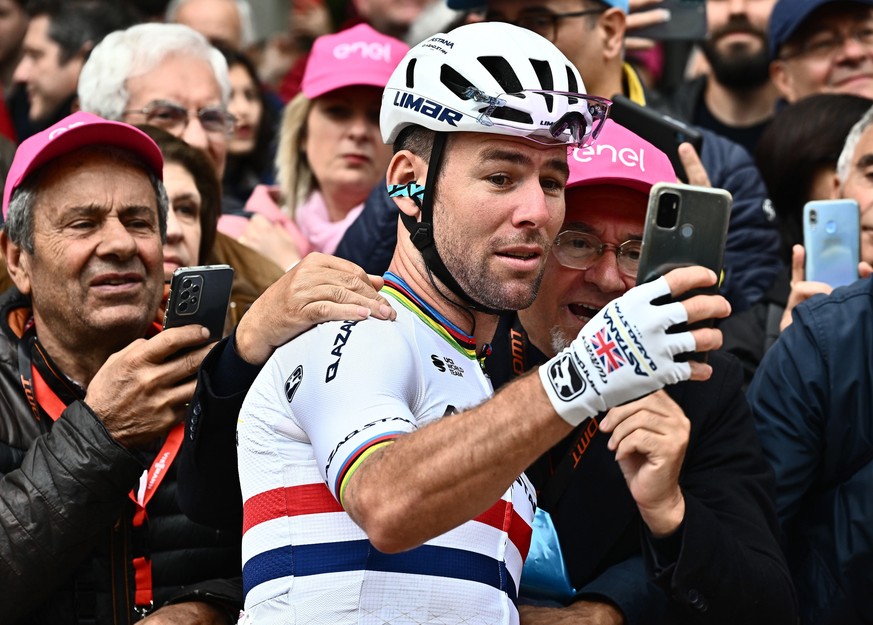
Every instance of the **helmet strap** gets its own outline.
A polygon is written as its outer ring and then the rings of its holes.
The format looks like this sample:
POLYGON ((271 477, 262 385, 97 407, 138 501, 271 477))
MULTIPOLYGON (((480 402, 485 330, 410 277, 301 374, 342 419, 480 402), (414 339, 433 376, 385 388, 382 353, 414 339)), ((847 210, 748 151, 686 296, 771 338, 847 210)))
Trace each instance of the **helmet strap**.
POLYGON ((410 233, 410 240, 421 253, 427 268, 455 295, 461 299, 468 308, 485 314, 498 315, 509 311, 491 308, 480 303, 467 293, 457 282, 445 265, 436 248, 433 230, 433 203, 438 173, 443 162, 448 133, 436 131, 431 152, 425 186, 422 193, 409 194, 420 210, 421 217, 420 221, 401 211, 400 215, 404 225, 410 233))

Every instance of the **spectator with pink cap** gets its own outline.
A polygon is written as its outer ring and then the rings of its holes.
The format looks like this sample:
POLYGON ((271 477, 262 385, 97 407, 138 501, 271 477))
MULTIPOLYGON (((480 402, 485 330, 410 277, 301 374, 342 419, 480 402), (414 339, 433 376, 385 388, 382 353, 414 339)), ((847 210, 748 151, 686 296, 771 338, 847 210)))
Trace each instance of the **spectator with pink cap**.
POLYGON ((0 244, 14 286, 0 296, 0 516, 0 610, 4 623, 131 623, 154 611, 151 623, 183 622, 222 625, 232 618, 241 598, 239 585, 227 580, 239 574, 239 554, 233 534, 204 528, 184 519, 175 503, 175 461, 185 429, 180 422, 194 390, 193 374, 206 352, 204 328, 196 325, 162 331, 153 322, 163 291, 162 240, 166 237, 168 201, 161 179, 163 160, 158 146, 146 134, 126 124, 79 112, 28 138, 18 148, 4 187, 0 244))
POLYGON ((392 149, 380 139, 379 116, 382 90, 391 74, 408 49, 401 41, 381 34, 364 23, 352 28, 317 39, 310 54, 302 84, 302 93, 289 103, 283 114, 277 158, 279 188, 257 187, 245 208, 255 214, 251 219, 237 215, 223 215, 218 229, 255 248, 282 267, 288 267, 312 250, 333 254, 348 227, 363 210, 365 201, 376 186, 382 184, 392 149))
MULTIPOLYGON (((741 389, 741 367, 735 359, 720 352, 709 353, 714 375, 707 381, 681 382, 585 421, 525 472, 538 491, 538 505, 550 514, 551 526, 542 511, 522 577, 522 596, 538 603, 519 607, 524 625, 563 623, 639 624, 644 623, 794 623, 793 589, 777 540, 772 477, 756 437, 752 416, 741 389), (561 579, 542 575, 562 557, 567 575, 561 579)), ((549 258, 536 299, 530 307, 500 321, 486 366, 495 388, 536 367, 563 350, 598 311, 635 285, 649 190, 657 182, 677 180, 667 155, 609 119, 595 144, 570 150, 565 219, 549 258)))

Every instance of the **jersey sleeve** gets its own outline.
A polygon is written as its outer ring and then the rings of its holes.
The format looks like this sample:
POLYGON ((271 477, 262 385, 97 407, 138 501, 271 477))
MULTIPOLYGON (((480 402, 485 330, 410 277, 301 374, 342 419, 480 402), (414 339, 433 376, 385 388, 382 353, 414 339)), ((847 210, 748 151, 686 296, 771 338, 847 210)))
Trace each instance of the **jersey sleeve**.
POLYGON ((289 438, 310 447, 322 477, 337 500, 341 501, 342 489, 353 472, 370 453, 419 427, 413 412, 421 395, 418 357, 396 323, 371 319, 359 322, 349 321, 323 324, 276 351, 250 392, 243 410, 243 418, 259 420, 277 436, 289 438))

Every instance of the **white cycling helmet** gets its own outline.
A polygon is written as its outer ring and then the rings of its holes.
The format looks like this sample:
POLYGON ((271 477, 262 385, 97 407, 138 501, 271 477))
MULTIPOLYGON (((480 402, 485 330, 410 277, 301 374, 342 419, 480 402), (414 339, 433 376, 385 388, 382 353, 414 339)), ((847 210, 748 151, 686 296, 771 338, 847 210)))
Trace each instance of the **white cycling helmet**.
POLYGON ((584 84, 576 68, 553 44, 534 32, 505 23, 482 22, 462 26, 447 33, 436 34, 411 49, 393 72, 384 90, 380 119, 383 141, 391 144, 406 126, 417 125, 439 132, 482 132, 522 137, 546 144, 584 144, 595 138, 607 115, 610 101, 584 94, 584 84))

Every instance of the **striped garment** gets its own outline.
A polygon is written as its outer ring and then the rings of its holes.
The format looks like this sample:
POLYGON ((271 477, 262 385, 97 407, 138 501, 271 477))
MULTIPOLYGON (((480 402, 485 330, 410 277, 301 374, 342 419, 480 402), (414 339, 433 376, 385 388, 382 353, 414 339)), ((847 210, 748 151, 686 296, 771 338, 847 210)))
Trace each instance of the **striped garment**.
POLYGON ((472 339, 418 299, 399 278, 387 273, 384 293, 396 301, 397 321, 334 322, 321 325, 274 353, 248 394, 238 424, 238 459, 244 502, 243 571, 246 623, 398 624, 403 623, 490 625, 519 622, 515 603, 523 561, 529 547, 534 509, 534 491, 524 476, 519 477, 499 501, 482 515, 412 550, 391 556, 377 551, 339 504, 344 485, 357 466, 375 449, 431 421, 475 405, 491 395, 491 387, 476 358, 472 339))

